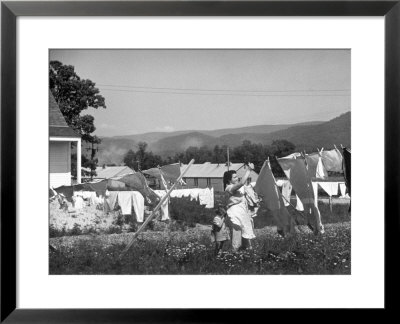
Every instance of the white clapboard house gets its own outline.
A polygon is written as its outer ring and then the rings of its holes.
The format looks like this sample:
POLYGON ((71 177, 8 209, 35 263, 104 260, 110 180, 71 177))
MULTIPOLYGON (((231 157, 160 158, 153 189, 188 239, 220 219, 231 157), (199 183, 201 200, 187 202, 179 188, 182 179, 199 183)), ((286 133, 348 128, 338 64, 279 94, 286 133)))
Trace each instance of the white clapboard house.
POLYGON ((72 184, 71 175, 71 142, 77 142, 77 183, 81 183, 81 138, 72 128, 68 126, 66 121, 60 110, 58 104, 49 90, 49 162, 50 186, 54 188, 64 185, 68 186, 72 184))

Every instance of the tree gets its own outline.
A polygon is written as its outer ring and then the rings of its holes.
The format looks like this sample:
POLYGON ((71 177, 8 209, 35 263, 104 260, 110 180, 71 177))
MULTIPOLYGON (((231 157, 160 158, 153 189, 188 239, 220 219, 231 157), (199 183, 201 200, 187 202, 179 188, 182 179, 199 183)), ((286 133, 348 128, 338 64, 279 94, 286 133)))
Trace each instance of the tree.
POLYGON ((143 142, 138 142, 138 149, 136 152, 131 149, 126 153, 123 160, 125 165, 137 171, 144 170, 158 166, 163 164, 163 161, 161 157, 152 153, 147 151, 147 143, 143 142))
POLYGON ((94 117, 88 114, 81 115, 82 111, 90 107, 96 109, 100 107, 106 108, 104 97, 99 94, 99 89, 95 87, 95 83, 88 79, 82 79, 76 74, 73 66, 69 65, 64 65, 58 61, 50 61, 49 72, 49 81, 50 89, 60 109, 66 120, 67 124, 79 133, 83 141, 87 142, 92 144, 92 152, 90 161, 86 163, 92 170, 96 170, 97 161, 94 157, 94 144, 98 144, 102 141, 96 136, 91 134, 97 129, 94 125, 94 117))
POLYGON ((62 112, 68 124, 80 134, 83 140, 90 142, 94 139, 91 134, 95 131, 94 121, 94 117, 90 115, 81 115, 82 111, 90 107, 96 109, 100 107, 106 108, 104 97, 99 94, 99 89, 95 87, 95 83, 88 79, 82 79, 75 73, 73 65, 64 65, 58 61, 50 61, 49 76, 50 89, 62 112))

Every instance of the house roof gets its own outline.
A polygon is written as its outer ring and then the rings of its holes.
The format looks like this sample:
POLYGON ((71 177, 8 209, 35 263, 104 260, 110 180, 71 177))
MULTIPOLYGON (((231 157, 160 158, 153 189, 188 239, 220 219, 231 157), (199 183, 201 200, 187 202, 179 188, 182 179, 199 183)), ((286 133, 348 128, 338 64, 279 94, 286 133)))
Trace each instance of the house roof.
MULTIPOLYGON (((215 164, 208 162, 201 164, 192 164, 191 166, 184 176, 184 178, 223 178, 224 171, 228 171, 228 167, 225 163, 215 164)), ((245 172, 245 170, 242 163, 231 163, 229 169, 230 170, 240 171, 237 173, 245 172)), ((187 165, 181 164, 181 173, 185 169, 187 165)))
POLYGON ((96 174, 95 178, 99 178, 106 179, 112 178, 134 173, 136 172, 127 166, 111 166, 107 167, 107 165, 105 168, 101 167, 97 167, 96 170, 97 176, 96 174))
POLYGON ((54 97, 49 90, 49 136, 54 137, 56 136, 61 137, 80 137, 80 135, 75 132, 67 123, 63 115, 60 110, 58 105, 54 97))

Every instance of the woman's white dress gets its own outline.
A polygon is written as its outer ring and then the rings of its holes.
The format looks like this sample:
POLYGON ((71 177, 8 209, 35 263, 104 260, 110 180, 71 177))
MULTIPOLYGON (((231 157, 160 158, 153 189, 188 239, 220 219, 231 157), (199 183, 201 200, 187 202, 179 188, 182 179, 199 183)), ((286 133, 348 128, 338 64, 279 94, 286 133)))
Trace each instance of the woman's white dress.
POLYGON ((241 227, 242 233, 242 237, 247 239, 251 239, 255 238, 252 221, 249 212, 246 199, 245 199, 243 186, 236 191, 232 191, 233 185, 228 185, 225 190, 230 195, 228 204, 227 209, 227 215, 232 223, 241 227))

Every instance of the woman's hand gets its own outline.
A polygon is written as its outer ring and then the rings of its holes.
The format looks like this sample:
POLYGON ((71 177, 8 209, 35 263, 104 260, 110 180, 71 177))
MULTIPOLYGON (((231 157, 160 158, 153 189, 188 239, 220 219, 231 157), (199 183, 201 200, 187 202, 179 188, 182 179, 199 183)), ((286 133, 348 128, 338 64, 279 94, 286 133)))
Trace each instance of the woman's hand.
POLYGON ((253 170, 254 170, 254 164, 249 162, 248 165, 249 168, 253 170))

